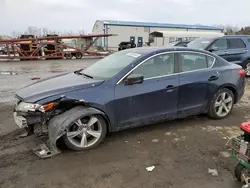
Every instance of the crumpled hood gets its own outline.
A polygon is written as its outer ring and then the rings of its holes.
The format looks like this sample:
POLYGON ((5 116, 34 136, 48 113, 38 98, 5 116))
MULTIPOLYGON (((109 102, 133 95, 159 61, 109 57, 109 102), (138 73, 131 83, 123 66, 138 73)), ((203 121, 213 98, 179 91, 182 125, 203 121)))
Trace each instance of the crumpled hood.
POLYGON ((84 89, 97 86, 104 82, 104 80, 96 80, 89 78, 87 78, 82 75, 78 75, 74 73, 68 73, 70 74, 65 74, 52 77, 45 79, 43 79, 37 82, 27 86, 21 89, 16 92, 16 95, 21 98, 26 102, 30 102, 33 103, 39 100, 56 95, 65 93, 81 89, 84 89))

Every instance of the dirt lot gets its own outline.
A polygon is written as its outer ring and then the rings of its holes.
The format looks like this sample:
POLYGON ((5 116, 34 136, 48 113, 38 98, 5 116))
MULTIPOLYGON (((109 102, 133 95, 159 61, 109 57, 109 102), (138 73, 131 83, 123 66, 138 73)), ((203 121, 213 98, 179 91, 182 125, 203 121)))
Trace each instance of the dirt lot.
POLYGON ((225 150, 224 146, 228 138, 239 133, 239 127, 240 123, 246 120, 250 120, 250 108, 249 104, 250 90, 248 86, 244 97, 240 103, 236 105, 231 115, 226 119, 218 121, 212 120, 204 115, 145 127, 138 128, 111 134, 107 138, 101 146, 88 152, 70 152, 65 150, 64 153, 50 159, 44 160, 38 159, 30 150, 41 141, 34 136, 22 139, 17 139, 20 132, 14 124, 12 116, 12 92, 19 87, 32 82, 31 78, 36 77, 43 77, 62 72, 69 71, 87 66, 96 60, 77 60, 75 61, 17 62, 0 62, 0 152, 0 187, 7 188, 64 188, 68 187, 73 188, 119 188, 135 188, 139 187, 144 188, 232 188, 239 187, 232 174, 236 161, 232 158, 225 155, 230 151, 225 150), (219 174, 216 178, 208 173, 208 168, 214 168, 218 170, 219 174), (154 165, 156 168, 151 172, 147 172, 145 168, 154 165), (6 71, 14 71, 18 75, 6 75, 6 71))

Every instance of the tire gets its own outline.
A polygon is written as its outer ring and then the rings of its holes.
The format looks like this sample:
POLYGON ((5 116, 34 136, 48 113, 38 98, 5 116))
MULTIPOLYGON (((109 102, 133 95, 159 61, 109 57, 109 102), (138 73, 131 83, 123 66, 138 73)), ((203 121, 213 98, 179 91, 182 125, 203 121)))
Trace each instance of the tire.
POLYGON ((72 114, 72 117, 74 117, 71 122, 66 131, 66 133, 63 137, 64 142, 67 147, 72 150, 77 151, 83 151, 97 147, 105 138, 107 133, 107 126, 106 122, 102 116, 100 115, 92 115, 86 116, 82 115, 75 118, 72 114), (89 123, 90 118, 96 118, 97 122, 93 124, 90 129, 87 125, 89 123), (100 134, 99 138, 92 136, 93 133, 96 134, 96 135, 100 133, 100 134), (91 129, 99 127, 101 131, 96 131, 91 129), (82 125, 87 127, 81 127, 80 129, 79 123, 80 125, 79 120, 81 120, 82 125), (82 146, 83 134, 85 135, 84 139, 83 144, 86 146, 82 146), (76 132, 81 132, 81 131, 86 133, 81 133, 78 135, 74 133, 76 132), (91 130, 93 132, 90 134, 89 134, 91 130))
POLYGON ((241 177, 242 175, 242 171, 246 168, 244 166, 239 163, 238 165, 237 163, 237 167, 236 165, 234 172, 235 176, 240 183, 242 181, 241 177))
POLYGON ((81 52, 76 52, 75 55, 76 59, 81 59, 83 55, 82 54, 81 52))
POLYGON ((245 67, 243 67, 246 72, 246 77, 250 77, 250 61, 247 61, 244 66, 245 67))
POLYGON ((73 57, 72 53, 67 53, 64 55, 66 59, 72 59, 73 57))
POLYGON ((208 111, 208 116, 214 119, 222 119, 228 116, 232 110, 233 109, 234 101, 234 95, 232 91, 226 88, 221 88, 223 89, 218 90, 213 97, 210 103, 208 111), (224 99, 223 100, 224 93, 225 95, 224 99), (228 102, 230 98, 230 100, 232 101, 228 102), (225 107, 226 105, 226 109, 225 107), (226 103, 227 102, 229 103, 226 103))

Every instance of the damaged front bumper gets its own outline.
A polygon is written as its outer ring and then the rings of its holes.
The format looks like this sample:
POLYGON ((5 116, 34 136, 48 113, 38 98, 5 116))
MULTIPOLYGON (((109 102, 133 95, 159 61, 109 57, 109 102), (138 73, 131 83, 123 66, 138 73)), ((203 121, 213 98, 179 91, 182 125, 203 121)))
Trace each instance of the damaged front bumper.
POLYGON ((50 124, 53 124, 53 117, 50 121, 50 116, 45 112, 38 111, 32 110, 26 110, 20 109, 20 104, 22 103, 20 103, 15 106, 13 114, 14 120, 16 124, 19 128, 24 128, 27 132, 26 136, 33 134, 34 132, 35 127, 41 127, 39 135, 43 135, 48 133, 49 138, 46 144, 42 144, 32 150, 38 157, 45 159, 43 158, 48 158, 58 154, 62 152, 57 148, 56 142, 58 137, 55 134, 54 126, 50 124))

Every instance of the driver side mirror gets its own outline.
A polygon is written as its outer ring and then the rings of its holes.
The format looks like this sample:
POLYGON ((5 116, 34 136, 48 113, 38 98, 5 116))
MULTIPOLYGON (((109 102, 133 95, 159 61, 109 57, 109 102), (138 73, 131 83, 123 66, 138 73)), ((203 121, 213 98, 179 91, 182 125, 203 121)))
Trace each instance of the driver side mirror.
POLYGON ((144 78, 142 75, 138 74, 132 74, 128 76, 125 80, 125 85, 128 85, 139 84, 143 82, 144 78))
POLYGON ((217 47, 211 47, 209 51, 211 52, 218 51, 220 49, 217 47))

